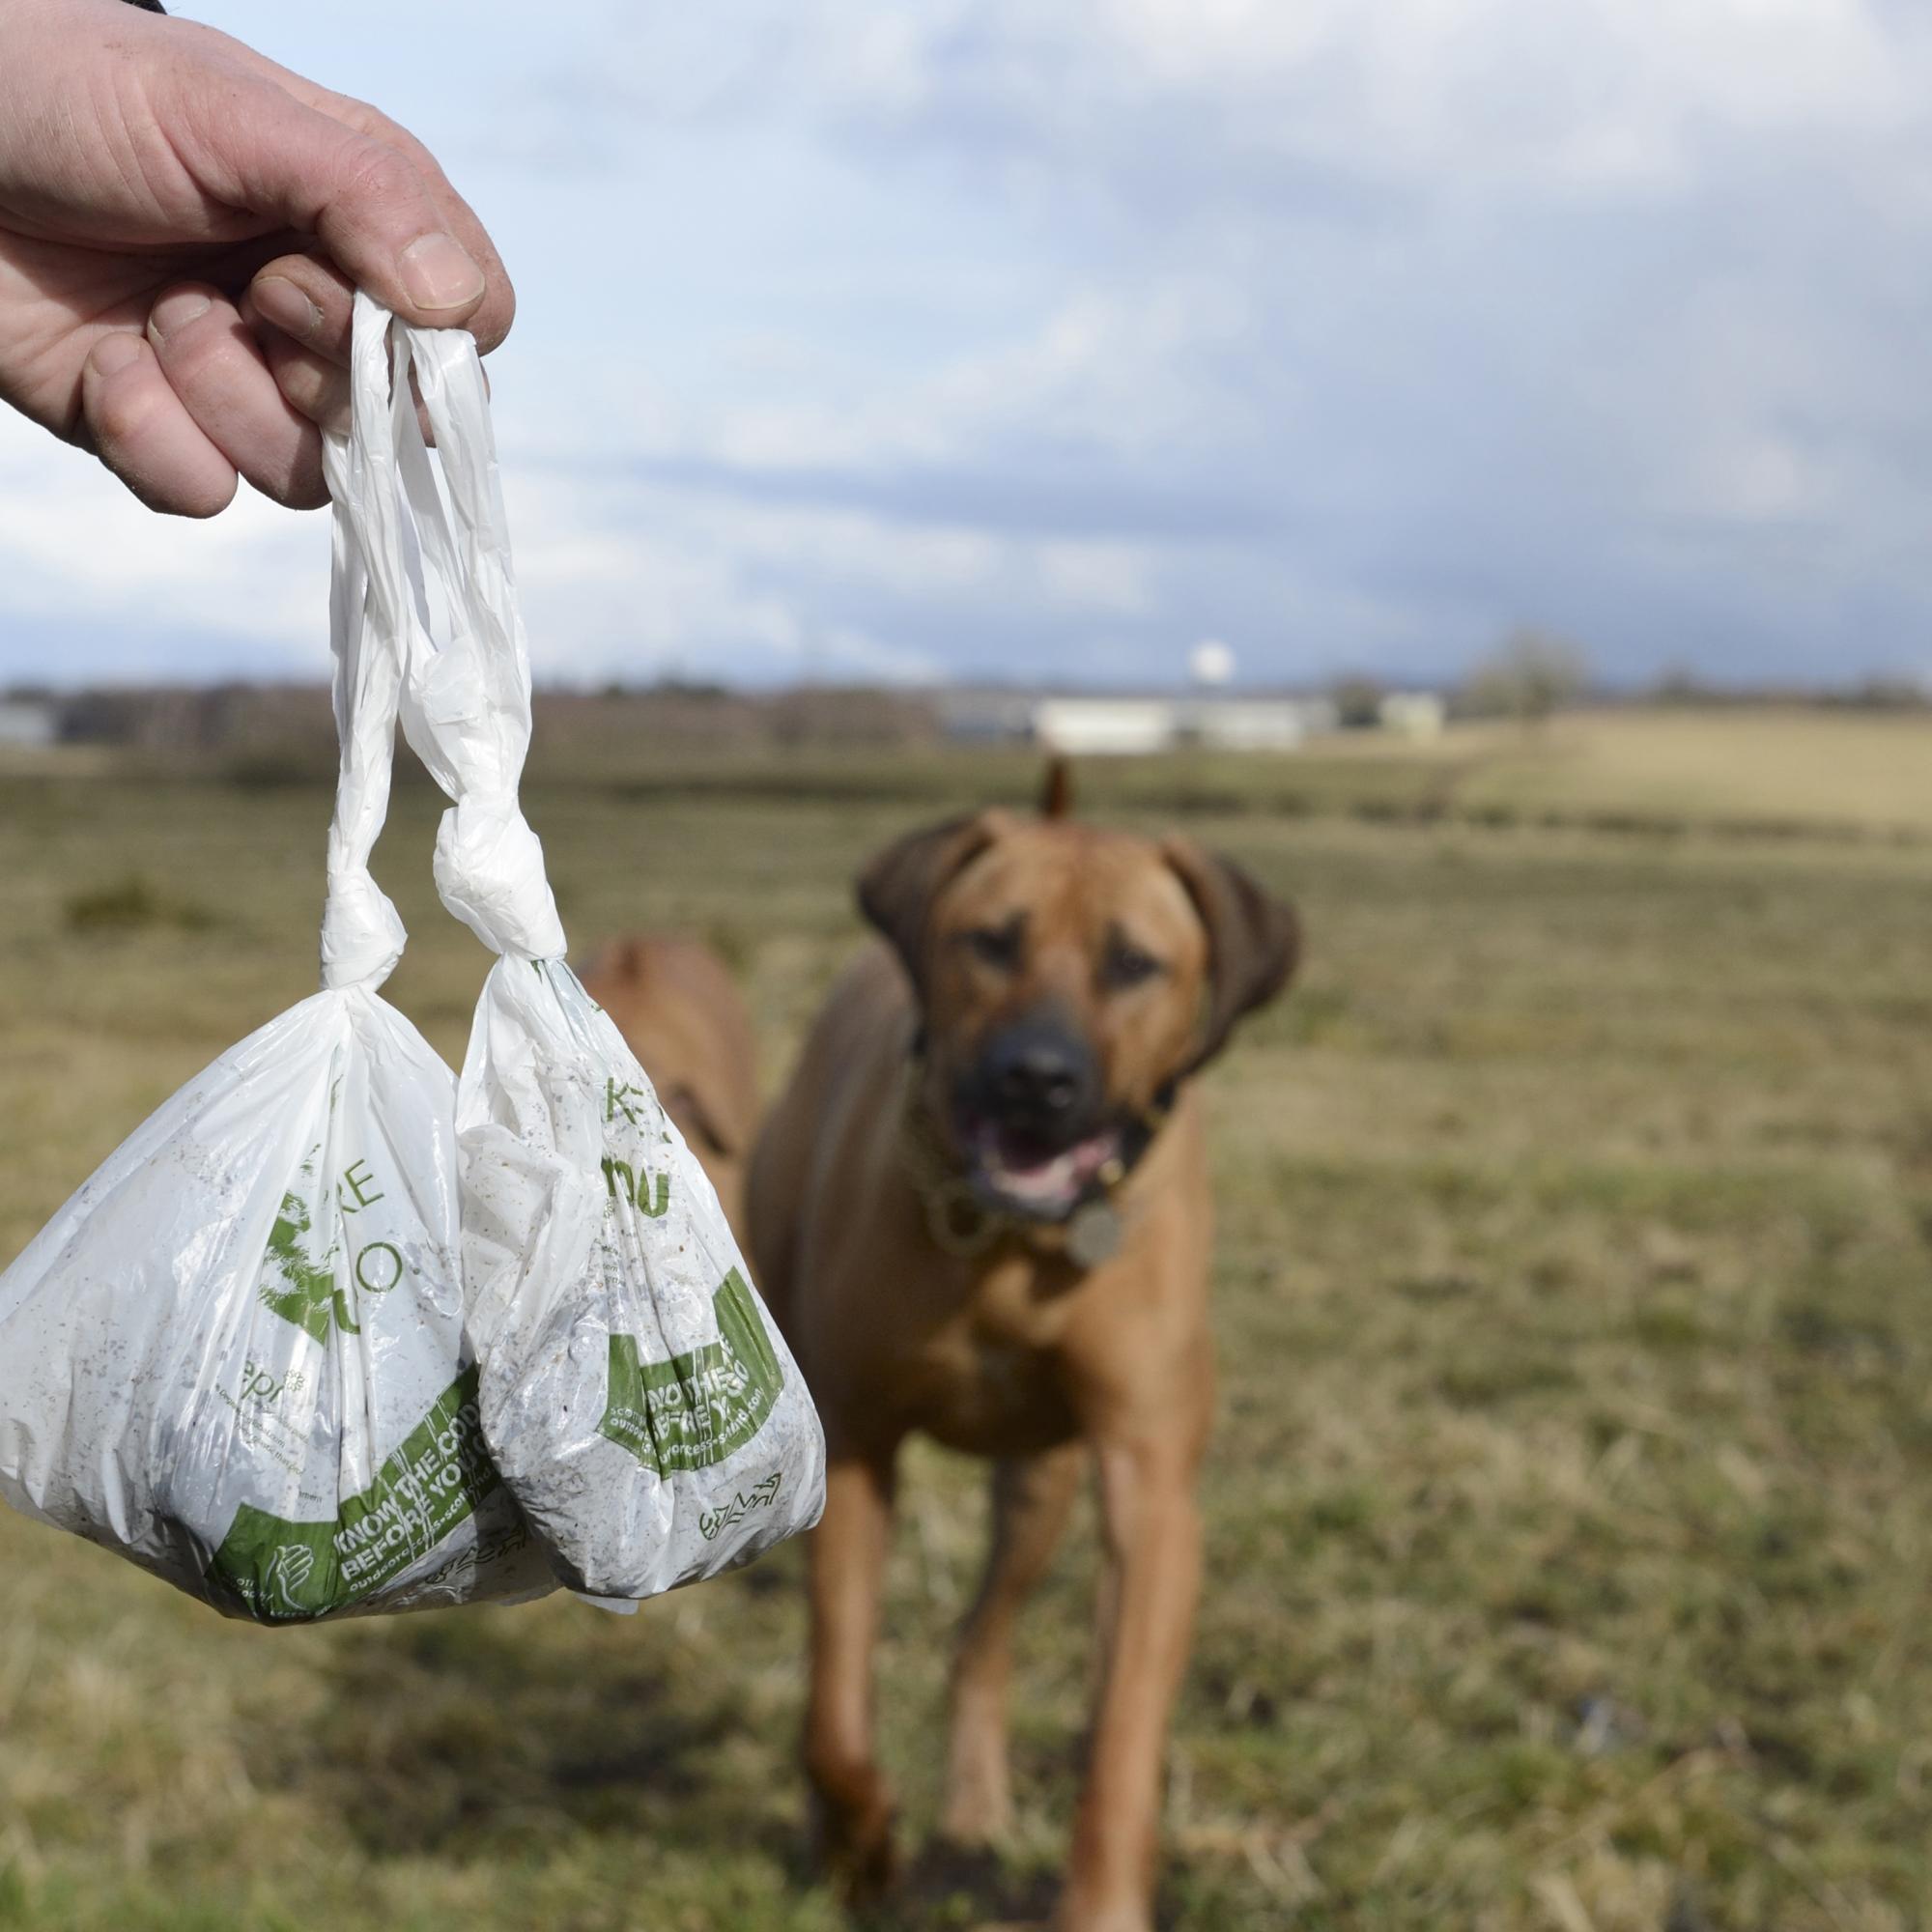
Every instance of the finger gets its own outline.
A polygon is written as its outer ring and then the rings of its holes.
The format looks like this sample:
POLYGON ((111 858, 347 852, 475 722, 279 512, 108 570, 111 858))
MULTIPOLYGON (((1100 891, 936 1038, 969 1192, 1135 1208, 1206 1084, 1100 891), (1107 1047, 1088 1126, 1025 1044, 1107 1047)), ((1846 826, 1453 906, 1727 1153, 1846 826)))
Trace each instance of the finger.
POLYGON ((322 111, 365 134, 389 142, 412 161, 456 238, 485 271, 486 295, 465 325, 476 339, 480 352, 487 355, 502 344, 513 324, 516 304, 515 290, 498 252, 479 218, 451 184, 431 152, 407 129, 365 103, 341 96, 327 96, 318 104, 322 111))
POLYGON ((299 104, 278 86, 218 74, 218 86, 198 71, 185 75, 179 146, 198 179, 220 200, 318 237, 349 278, 412 323, 427 327, 461 327, 478 311, 490 290, 484 270, 454 235, 421 173, 401 149, 299 104))
MULTIPOLYGON (((324 432, 349 435, 352 425, 352 388, 349 371, 287 340, 278 329, 266 327, 258 332, 265 356, 286 402, 324 432)), ((419 395, 414 394, 412 377, 412 395, 419 427, 427 446, 436 447, 435 429, 419 395)))
POLYGON ((203 434, 242 476, 265 495, 291 507, 310 508, 327 500, 322 470, 321 437, 314 424, 286 402, 261 350, 237 308, 211 285, 187 283, 166 290, 151 311, 147 335, 168 383, 203 434))
POLYGON ((103 463, 149 507, 173 514, 209 518, 228 506, 238 486, 236 469, 197 425, 169 384, 150 344, 129 330, 104 335, 92 349, 81 372, 81 413, 91 444, 103 463))
POLYGON ((293 341, 316 355, 344 367, 349 363, 353 320, 354 288, 346 276, 327 259, 305 254, 285 254, 264 266, 250 282, 246 297, 261 316, 293 341))
POLYGON ((288 405, 322 431, 347 436, 351 426, 351 393, 349 373, 280 336, 278 331, 270 330, 263 339, 264 354, 277 386, 288 405))
MULTIPOLYGON (((314 353, 346 367, 350 358, 355 289, 348 277, 326 257, 303 253, 280 255, 258 270, 248 286, 248 295, 259 313, 289 337, 314 353)), ((514 303, 506 279, 493 278, 491 292, 468 325, 482 354, 490 354, 503 339, 514 303)))
MULTIPOLYGON (((449 231, 483 271, 487 290, 480 303, 464 321, 485 355, 501 345, 515 318, 515 291, 498 254, 480 219, 457 191, 430 151, 406 128, 367 103, 322 87, 212 28, 179 21, 180 32, 201 38, 224 64, 240 66, 315 113, 397 151, 413 166, 449 231)), ((352 283, 339 275, 334 278, 340 300, 327 288, 305 290, 323 308, 330 340, 339 335, 345 359, 352 283)), ((309 341, 305 345, 332 355, 325 344, 309 341)), ((271 265, 264 272, 275 273, 280 265, 271 265)))

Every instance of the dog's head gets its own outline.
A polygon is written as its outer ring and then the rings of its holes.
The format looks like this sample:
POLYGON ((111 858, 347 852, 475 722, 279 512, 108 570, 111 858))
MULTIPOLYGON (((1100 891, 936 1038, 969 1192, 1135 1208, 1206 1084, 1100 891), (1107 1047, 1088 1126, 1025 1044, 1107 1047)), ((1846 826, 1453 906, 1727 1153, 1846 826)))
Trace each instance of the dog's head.
POLYGON ((1086 826, 990 810, 908 835, 882 852, 860 877, 860 907, 902 958, 920 1006, 924 1044, 923 1099, 976 1190, 990 1206, 1033 1219, 1058 1221, 1138 1159, 1178 1084, 1220 1051, 1239 1017, 1275 996, 1293 971, 1299 939, 1294 914, 1237 867, 1179 837, 1158 841, 1086 826))

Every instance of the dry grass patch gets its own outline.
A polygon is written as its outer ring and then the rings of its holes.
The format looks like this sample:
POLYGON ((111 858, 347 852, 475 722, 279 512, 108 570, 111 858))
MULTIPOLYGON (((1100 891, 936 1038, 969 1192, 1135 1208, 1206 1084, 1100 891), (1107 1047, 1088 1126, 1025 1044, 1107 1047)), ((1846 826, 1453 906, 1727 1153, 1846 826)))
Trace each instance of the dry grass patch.
MULTIPOLYGON (((1671 838, 1275 812, 1250 768, 1185 778, 1217 810, 1189 824, 1297 895, 1311 934, 1307 978, 1214 1076, 1225 1406, 1207 1488, 1210 1581, 1171 1759, 1165 1923, 1189 1930, 1470 1926, 1488 1932, 1905 1932, 1932 1921, 1932 850, 1875 842, 1671 838)), ((77 1542, 0 1519, 0 1927, 165 1932, 831 1932, 840 1918, 802 1863, 805 1802, 791 1764, 801 1698, 797 1553, 616 1622, 568 1602, 270 1635, 230 1626, 77 1542)), ((93 779, 0 782, 0 859, 14 912, 0 944, 0 1054, 8 1070, 0 1243, 14 1249, 148 1107, 242 1032, 311 989, 325 795, 93 779), (77 936, 63 910, 76 881, 132 876, 220 915, 215 930, 152 923, 77 936)), ((858 860, 911 816, 977 798, 982 768, 938 763, 912 804, 882 782, 844 797, 622 795, 561 785, 531 800, 582 945, 637 924, 727 933, 776 1072, 855 936, 846 884, 858 860)), ((1065 1840, 1086 1696, 1095 1539, 1083 1520, 1022 1635, 1018 1842, 1000 1872, 928 1873, 907 1929, 1035 1914, 1065 1840)), ((911 1467, 880 1669, 887 1746, 916 1835, 933 1817, 947 1635, 972 1590, 981 1511, 978 1471, 932 1451, 911 1467)), ((459 1054, 485 957, 427 891, 434 801, 407 791, 378 862, 415 936, 392 992, 446 1054, 459 1054)), ((1666 732, 1577 767, 1601 792, 1539 767, 1535 808, 1630 810, 1651 799, 1666 732)), ((1831 720, 1767 777, 1739 769, 1700 806, 1719 816, 1855 755, 1831 720)), ((1811 794, 1805 813, 1862 825, 1913 810, 1903 763, 1886 783, 1811 794)), ((1106 777, 1123 810, 1158 820, 1173 771, 1106 777)))

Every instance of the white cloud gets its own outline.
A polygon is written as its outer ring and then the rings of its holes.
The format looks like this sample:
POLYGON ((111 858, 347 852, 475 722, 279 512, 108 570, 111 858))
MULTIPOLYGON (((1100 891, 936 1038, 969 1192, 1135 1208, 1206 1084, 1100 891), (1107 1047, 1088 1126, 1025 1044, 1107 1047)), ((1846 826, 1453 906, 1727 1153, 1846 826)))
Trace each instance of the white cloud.
POLYGON ((1144 550, 1117 542, 1055 542, 1039 546, 1037 560, 1040 582, 1047 597, 1060 606, 1099 614, 1126 617, 1142 616, 1154 608, 1151 560, 1144 550))
POLYGON ((317 674, 327 666, 327 531, 322 520, 298 518, 246 492, 227 514, 201 526, 160 518, 142 509, 102 469, 14 417, 0 418, 0 677, 71 676, 75 668, 122 677, 163 677, 184 632, 213 638, 213 655, 259 665, 266 675, 317 674), (96 637, 96 662, 78 668, 15 640, 22 635, 56 636, 69 627, 96 637))
MULTIPOLYGON (((1092 145, 1101 118, 1193 115, 1196 152, 1164 156, 1183 172, 1211 144, 1319 157, 1344 169, 1413 179, 1435 188, 1512 176, 1536 188, 1655 179, 1707 130, 1754 133, 1815 128, 1868 135, 1918 120, 1924 98, 1900 51, 1901 30, 1861 0, 962 0, 900 16, 890 37, 891 60, 841 61, 841 25, 871 9, 830 0, 807 39, 823 50, 818 75, 835 102, 915 129, 972 112, 980 135, 1023 134, 1067 156, 1069 133, 1092 145)), ((852 28, 867 48, 880 38, 852 28)))

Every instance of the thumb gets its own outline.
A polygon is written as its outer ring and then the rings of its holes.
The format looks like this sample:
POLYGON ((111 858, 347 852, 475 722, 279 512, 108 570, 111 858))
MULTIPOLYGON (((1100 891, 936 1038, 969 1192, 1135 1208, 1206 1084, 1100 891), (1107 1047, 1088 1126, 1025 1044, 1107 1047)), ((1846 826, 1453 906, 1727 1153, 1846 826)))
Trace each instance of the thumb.
POLYGON ((278 87, 252 79, 224 87, 202 125, 198 173, 219 199, 281 226, 317 235, 349 277, 410 323, 429 327, 459 327, 479 307, 488 290, 485 270, 452 232, 426 177, 400 147, 303 104, 278 87))

